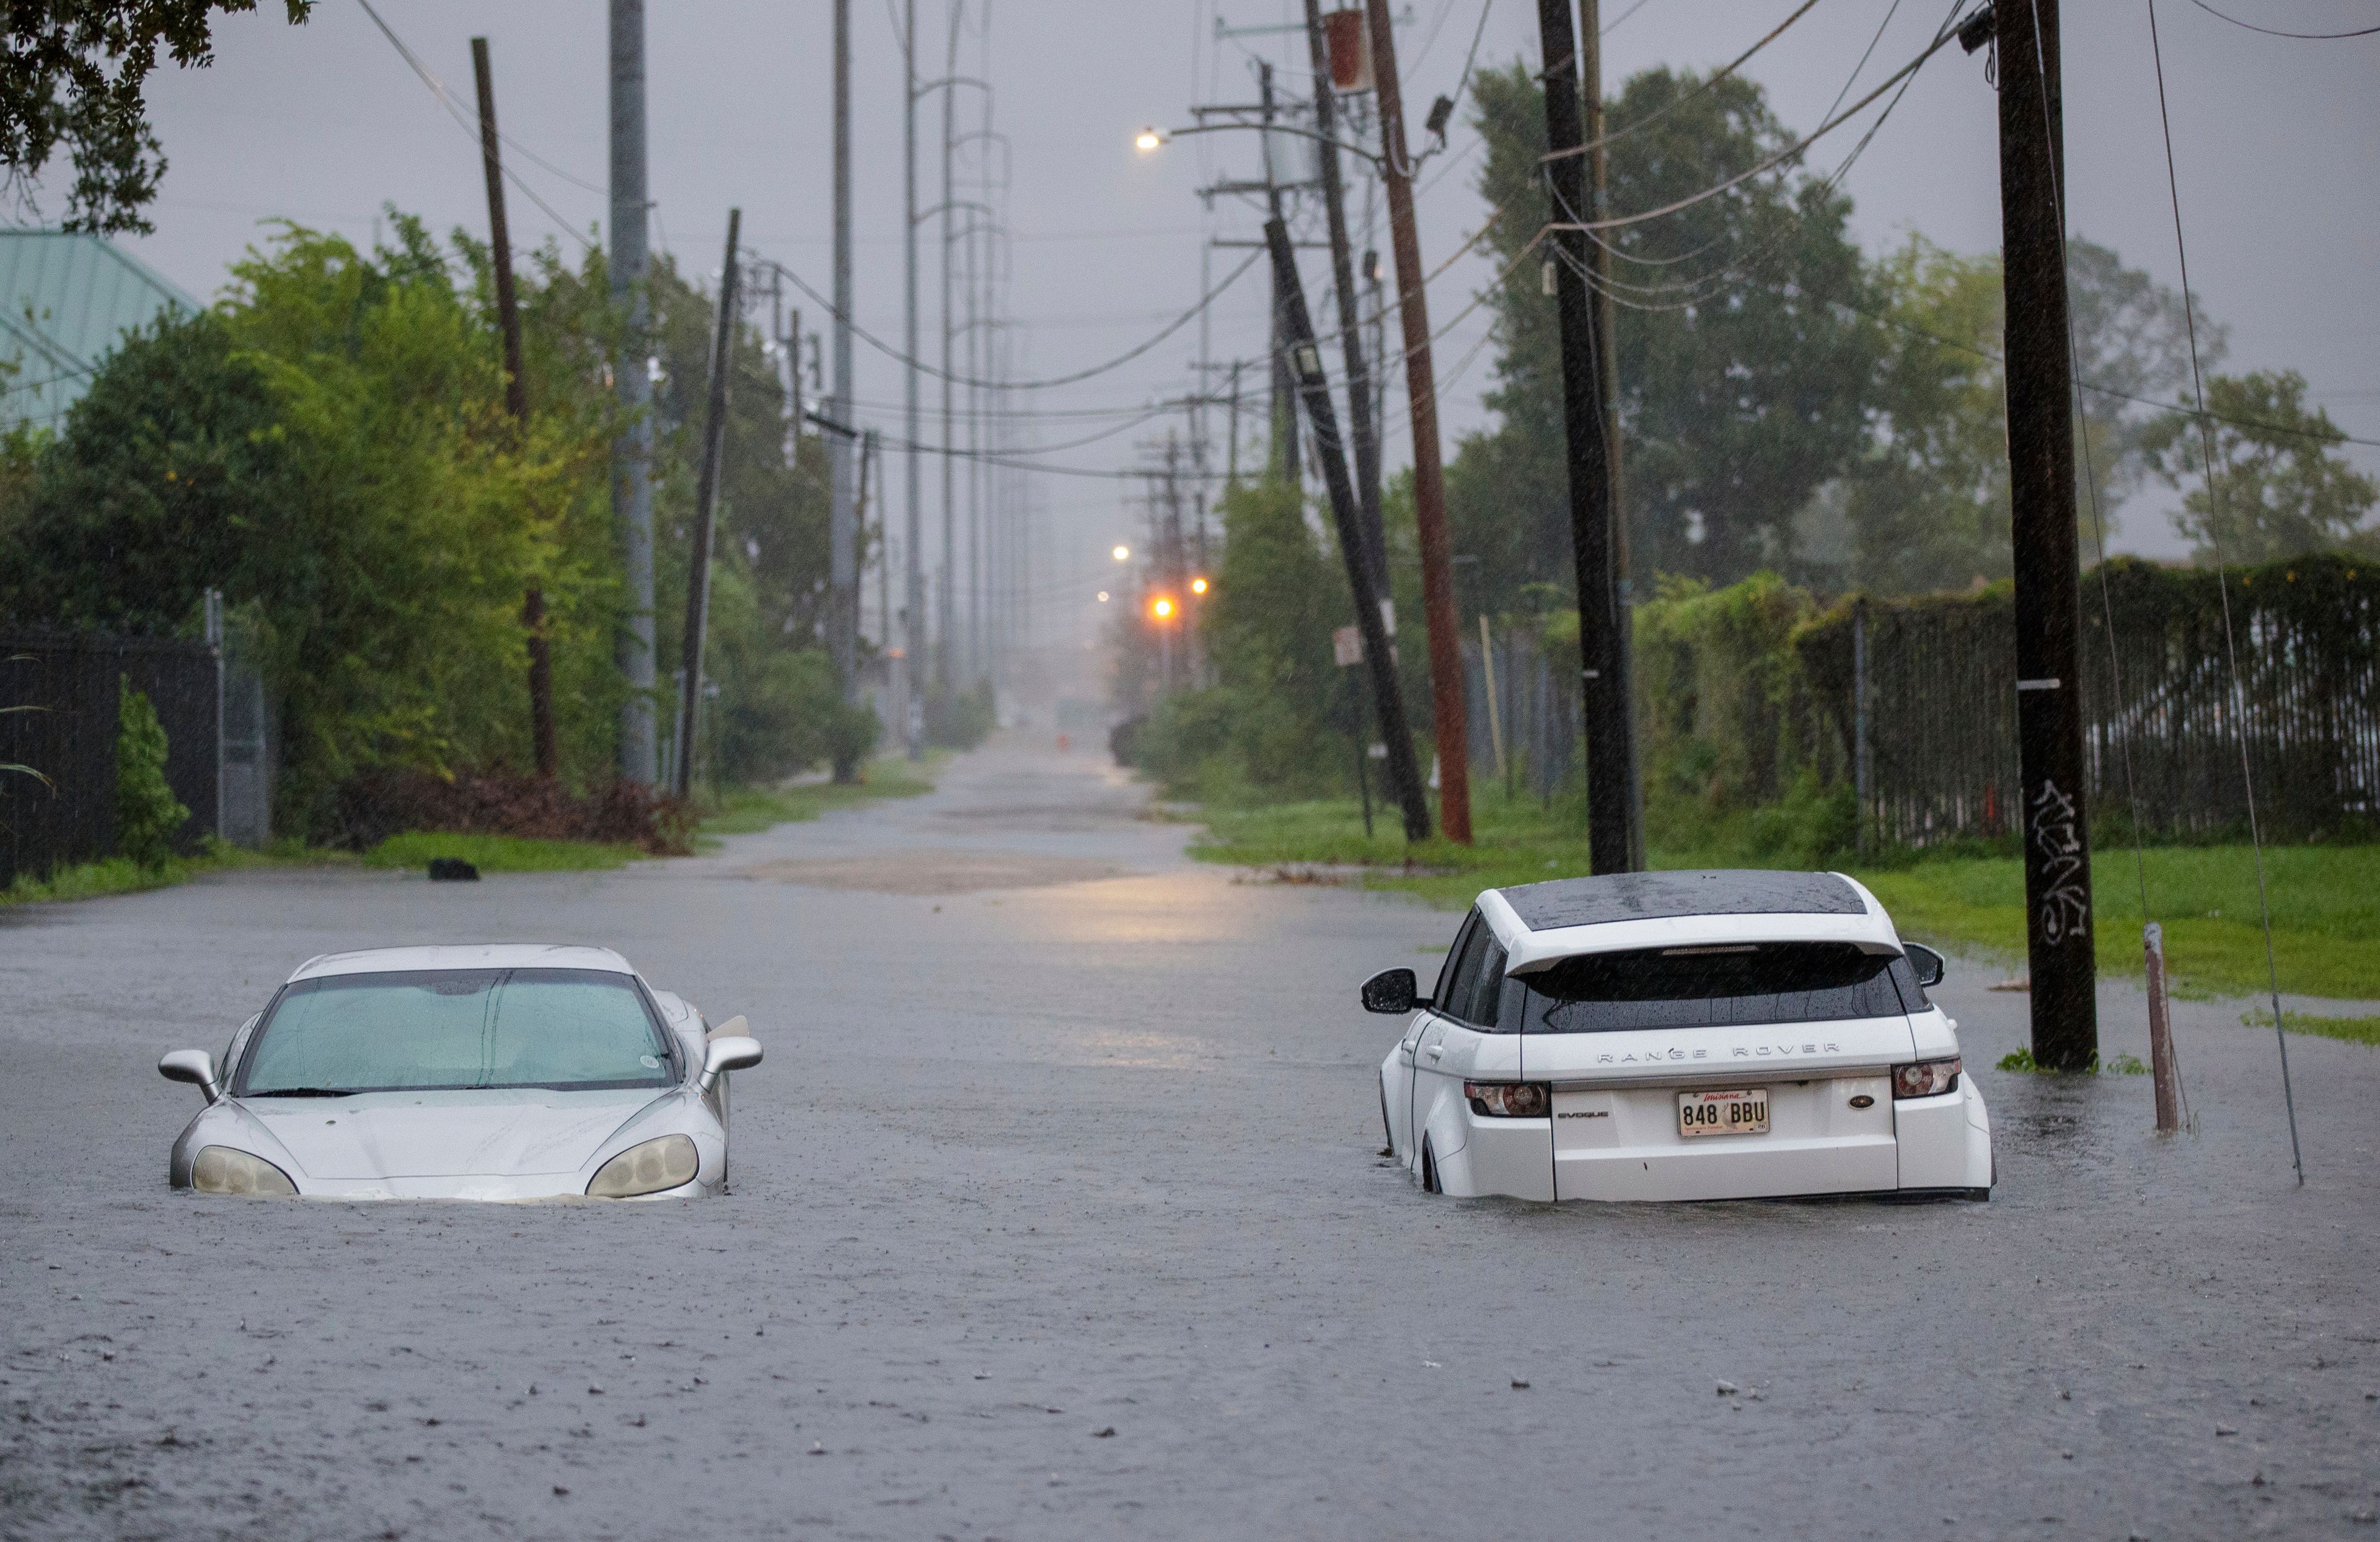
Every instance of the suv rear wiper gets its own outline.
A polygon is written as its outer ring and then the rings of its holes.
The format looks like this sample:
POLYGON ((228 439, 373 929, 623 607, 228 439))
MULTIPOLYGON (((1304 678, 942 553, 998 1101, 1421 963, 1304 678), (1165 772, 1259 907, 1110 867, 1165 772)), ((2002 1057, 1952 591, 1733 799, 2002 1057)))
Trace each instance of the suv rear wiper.
POLYGON ((243 1096, 250 1098, 269 1097, 303 1098, 341 1098, 357 1095, 357 1089, 313 1087, 271 1088, 247 1091, 243 1096))

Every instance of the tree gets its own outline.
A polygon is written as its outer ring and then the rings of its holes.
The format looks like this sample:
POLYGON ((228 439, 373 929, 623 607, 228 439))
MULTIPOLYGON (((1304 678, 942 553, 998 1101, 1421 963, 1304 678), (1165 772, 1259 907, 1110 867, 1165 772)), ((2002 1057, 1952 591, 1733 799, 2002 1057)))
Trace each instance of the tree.
POLYGON ((2328 450, 2347 438, 2321 409, 2306 410, 2306 380, 2295 370, 2208 377, 2205 403, 2213 445, 2212 475, 2203 462, 2204 439, 2192 414, 2175 411, 2155 421, 2143 438, 2151 466, 2169 485, 2184 491, 2183 506, 2173 517, 2177 530, 2192 541, 2195 559, 2250 565, 2320 551, 2347 549, 2380 555, 2380 529, 2365 522, 2380 494, 2380 486, 2328 450))
MULTIPOLYGON (((1879 352, 1873 327, 1855 313, 1865 294, 1860 254, 1845 230, 1851 201, 1817 178, 1791 172, 1755 180, 1671 217, 1613 231, 1626 511, 1639 581, 1659 569, 1727 581, 1793 556, 1795 512, 1855 458, 1864 439, 1867 382, 1879 352)), ((1476 123, 1489 149, 1478 187, 1495 212, 1488 243, 1508 268, 1494 292, 1497 385, 1486 396, 1500 427, 1465 442, 1450 474, 1450 511, 1459 550, 1476 558, 1477 603, 1533 583, 1570 582, 1558 329, 1539 270, 1548 253, 1529 246, 1554 217, 1540 168, 1545 147, 1541 89, 1524 65, 1476 78, 1476 123)), ((1731 78, 1708 86, 1693 75, 1655 68, 1632 77, 1606 111, 1610 125, 1645 124, 1609 149, 1610 207, 1621 213, 1663 206, 1734 175, 1789 141, 1756 84, 1731 78)))
POLYGON ((1952 589, 2009 576, 2011 561, 2003 372, 1999 361, 2003 316, 2000 264, 1997 257, 1970 258, 1943 250, 1914 235, 1876 264, 1872 277, 1881 357, 1872 385, 1872 436, 1864 454, 1840 484, 1803 515, 1805 542, 1832 516, 1845 527, 1838 544, 1834 582, 1891 594, 1952 589))
MULTIPOLYGON (((167 163, 148 121, 142 91, 162 50, 180 67, 203 67, 212 63, 213 16, 253 12, 258 0, 10 0, 5 50, 0 52, 0 158, 21 209, 30 205, 30 186, 63 145, 77 173, 68 189, 67 229, 148 232, 153 228, 141 211, 154 199, 167 163)), ((283 0, 290 24, 301 24, 312 9, 313 0, 283 0)))

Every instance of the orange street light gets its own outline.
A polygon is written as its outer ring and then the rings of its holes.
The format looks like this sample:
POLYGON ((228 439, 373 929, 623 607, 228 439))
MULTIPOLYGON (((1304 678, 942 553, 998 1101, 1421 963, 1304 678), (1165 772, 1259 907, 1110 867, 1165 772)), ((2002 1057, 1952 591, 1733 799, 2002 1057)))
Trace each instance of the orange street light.
POLYGON ((1172 618, 1175 613, 1176 607, 1175 601, 1170 597, 1160 596, 1151 602, 1150 613, 1156 621, 1163 622, 1172 618))
POLYGON ((1193 577, 1189 586, 1193 593, 1202 596, 1208 592, 1209 587, 1208 582, 1204 577, 1193 577))

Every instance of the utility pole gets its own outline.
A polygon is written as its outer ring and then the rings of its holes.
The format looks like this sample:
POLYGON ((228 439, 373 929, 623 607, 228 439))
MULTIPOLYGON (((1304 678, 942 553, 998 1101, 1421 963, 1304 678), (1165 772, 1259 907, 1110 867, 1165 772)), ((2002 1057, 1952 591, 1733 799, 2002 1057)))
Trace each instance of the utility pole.
POLYGON ((1378 440, 1373 411, 1366 351, 1362 339, 1354 262, 1345 214, 1339 153, 1335 141, 1336 108, 1329 48, 1318 0, 1304 0, 1315 79, 1314 104, 1318 152, 1346 372, 1350 423, 1366 559, 1370 566, 1375 591, 1385 598, 1391 594, 1381 512, 1378 440))
POLYGON ((917 151, 917 106, 919 95, 916 66, 916 0, 905 0, 904 14, 905 120, 905 358, 906 510, 905 527, 905 578, 903 652, 892 694, 901 735, 910 760, 923 760, 925 752, 921 715, 912 701, 924 613, 924 577, 921 556, 921 435, 919 382, 917 151))
MULTIPOLYGON (((1284 222, 1274 218, 1266 225, 1266 236, 1281 293, 1285 353, 1306 410, 1313 443, 1323 469, 1376 703, 1381 733, 1388 751, 1388 770, 1402 811, 1408 841, 1427 840, 1430 832, 1429 813, 1402 698, 1392 645, 1362 550, 1357 509, 1342 448, 1329 386, 1308 315, 1293 248, 1284 222)), ((1450 780, 1441 767, 1441 786, 1450 780)))
POLYGON ((685 680, 674 764, 674 794, 682 802, 691 796, 699 707, 703 686, 703 656, 710 588, 710 563, 715 509, 726 428, 729 380, 737 315, 738 256, 741 209, 730 209, 720 292, 710 358, 704 431, 690 557, 682 660, 685 680))
POLYGON ((610 281, 613 304, 626 316, 626 343, 613 365, 613 381, 623 429, 614 442, 612 490, 613 519, 623 560, 627 615, 616 646, 619 665, 628 686, 619 723, 618 774, 625 781, 650 788, 658 783, 652 502, 650 474, 653 439, 652 386, 644 354, 650 315, 643 0, 610 0, 610 281))
MULTIPOLYGON (((1603 393, 1603 348, 1586 281, 1586 235, 1574 228, 1557 230, 1556 289, 1562 353, 1563 403, 1574 566, 1581 634, 1583 721, 1587 757, 1590 867, 1597 875, 1634 869, 1630 829, 1632 702, 1619 639, 1623 618, 1613 570, 1613 520, 1609 432, 1603 393)), ((1588 219, 1576 55, 1568 0, 1538 0, 1548 148, 1545 165, 1558 225, 1579 225, 1588 219)))
POLYGON ((963 0, 951 0, 945 72, 940 87, 942 92, 942 133, 940 273, 941 333, 941 416, 938 441, 941 449, 941 581, 938 589, 935 625, 935 679, 947 703, 953 692, 953 587, 957 577, 954 443, 953 242, 954 208, 955 99, 952 82, 956 75, 956 54, 964 6, 963 0))
MULTIPOLYGON (((491 252, 504 354, 506 407, 525 443, 528 415, 516 290, 510 252, 488 42, 483 36, 471 39, 491 226, 491 252)), ((524 591, 523 622, 527 631, 532 746, 537 776, 549 782, 558 775, 558 756, 553 712, 552 666, 541 588, 533 577, 524 591)))
POLYGON ((1447 839, 1467 844, 1472 837, 1467 771, 1467 723, 1457 617, 1455 613, 1425 284, 1414 213, 1411 163, 1407 154, 1390 0, 1366 0, 1383 155, 1380 174, 1385 187, 1398 281, 1413 438, 1415 508, 1439 775, 1441 825, 1447 839))
MULTIPOLYGON (((1271 434, 1268 470, 1302 486, 1301 458, 1298 455, 1294 379, 1286 361, 1282 313, 1285 298, 1278 271, 1273 276, 1269 344, 1273 361, 1269 419, 1271 434)), ((1274 164, 1274 134, 1270 131, 1277 111, 1273 83, 1273 68, 1269 61, 1259 61, 1258 69, 1261 131, 1259 137, 1269 220, 1278 222, 1283 218, 1280 169, 1274 164)))
MULTIPOLYGON (((1597 281, 1593 299, 1595 330, 1603 346, 1597 349, 1609 477, 1613 582, 1619 606, 1614 645, 1621 678, 1627 683, 1633 712, 1633 622, 1634 602, 1629 520, 1624 492, 1624 443, 1621 432, 1617 326, 1610 285, 1610 255, 1601 242, 1595 242, 1589 255, 1597 281)), ((1599 0, 1579 0, 1581 79, 1587 141, 1596 145, 1589 157, 1590 219, 1608 217, 1608 160, 1603 140, 1605 125, 1601 79, 1599 0)), ((1631 870, 1646 869, 1641 751, 1632 715, 1628 738, 1628 822, 1631 870)))
MULTIPOLYGON (((833 126, 832 341, 833 393, 828 415, 846 428, 852 422, 856 388, 852 318, 855 303, 853 275, 850 0, 833 0, 833 126)), ((849 705, 856 698, 856 679, 858 511, 855 487, 856 448, 848 432, 830 433, 830 646, 842 701, 849 705)), ((832 771, 837 783, 855 780, 858 767, 838 760, 832 771)))
POLYGON ((2007 425, 2012 514, 2017 693, 2033 1054, 2040 1064, 2060 1070, 2084 1070, 2096 1056, 2095 968, 2081 710, 2080 626, 2071 347, 2064 252, 2059 19, 2057 0, 1997 0, 1996 18, 2001 160, 2007 425))

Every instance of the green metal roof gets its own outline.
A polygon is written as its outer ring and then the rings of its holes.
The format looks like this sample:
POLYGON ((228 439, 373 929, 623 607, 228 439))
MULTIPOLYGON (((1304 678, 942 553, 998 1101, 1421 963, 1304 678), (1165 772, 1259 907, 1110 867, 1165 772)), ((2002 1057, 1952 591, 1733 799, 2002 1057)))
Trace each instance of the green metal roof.
POLYGON ((99 236, 54 230, 0 228, 0 361, 13 361, 17 371, 0 382, 0 430, 26 421, 55 428, 86 388, 91 376, 127 331, 146 327, 162 313, 195 314, 201 305, 133 256, 99 236))

